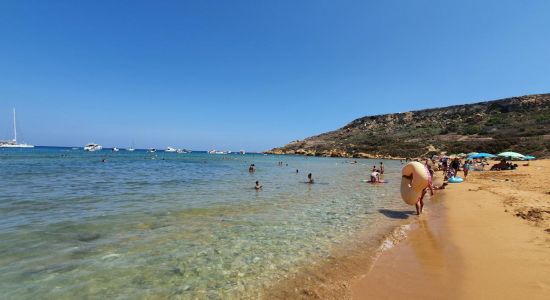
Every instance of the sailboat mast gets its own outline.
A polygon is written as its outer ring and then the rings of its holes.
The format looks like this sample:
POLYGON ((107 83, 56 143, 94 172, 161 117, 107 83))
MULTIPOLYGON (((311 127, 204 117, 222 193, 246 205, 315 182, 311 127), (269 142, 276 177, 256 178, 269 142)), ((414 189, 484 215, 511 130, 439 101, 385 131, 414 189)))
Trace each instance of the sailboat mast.
POLYGON ((17 142, 17 138, 16 125, 16 115, 15 108, 13 108, 13 118, 14 134, 14 142, 17 142))

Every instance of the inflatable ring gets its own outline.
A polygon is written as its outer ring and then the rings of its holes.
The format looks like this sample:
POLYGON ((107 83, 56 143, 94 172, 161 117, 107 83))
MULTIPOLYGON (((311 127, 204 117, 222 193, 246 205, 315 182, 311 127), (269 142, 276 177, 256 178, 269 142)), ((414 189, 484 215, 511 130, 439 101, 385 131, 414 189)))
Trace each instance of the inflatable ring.
POLYGON ((418 162, 411 162, 403 167, 402 171, 402 175, 409 177, 412 176, 412 180, 408 178, 402 177, 401 182, 401 187, 400 189, 402 198, 404 202, 410 205, 416 204, 422 192, 429 184, 429 179, 430 175, 428 170, 422 163, 418 162))
POLYGON ((463 178, 459 177, 452 177, 448 179, 448 182, 451 183, 461 183, 463 182, 463 178))

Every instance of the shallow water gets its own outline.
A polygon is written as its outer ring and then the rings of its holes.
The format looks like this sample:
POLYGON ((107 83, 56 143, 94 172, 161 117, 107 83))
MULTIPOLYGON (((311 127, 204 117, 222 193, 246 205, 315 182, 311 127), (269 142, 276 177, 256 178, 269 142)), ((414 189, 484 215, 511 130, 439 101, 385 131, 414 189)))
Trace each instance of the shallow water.
POLYGON ((50 298, 63 299, 82 297, 103 298, 141 298, 152 297, 197 298, 233 298, 254 297, 267 285, 304 265, 311 264, 329 255, 334 248, 347 242, 358 230, 374 230, 399 221, 400 215, 391 213, 409 208, 400 201, 398 188, 400 162, 385 161, 388 184, 373 185, 363 182, 376 160, 358 160, 359 164, 350 164, 348 159, 249 154, 211 155, 204 153, 179 154, 159 152, 152 154, 142 151, 113 153, 106 150, 92 153, 64 148, 36 148, 32 149, 0 149, 0 167, 2 174, 0 185, 0 292, 8 299, 50 298), (310 171, 317 182, 313 185, 304 183, 310 171), (257 179, 264 187, 259 193, 252 187, 257 179), (253 162, 258 170, 251 174, 247 168, 253 162))

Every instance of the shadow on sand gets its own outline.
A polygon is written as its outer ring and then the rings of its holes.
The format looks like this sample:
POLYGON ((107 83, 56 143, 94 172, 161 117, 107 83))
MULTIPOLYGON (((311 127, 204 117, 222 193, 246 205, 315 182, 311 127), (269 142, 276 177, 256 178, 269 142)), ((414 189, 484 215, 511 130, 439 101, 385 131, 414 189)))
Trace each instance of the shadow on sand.
POLYGON ((386 216, 386 217, 396 219, 405 219, 409 218, 409 215, 412 215, 416 213, 413 211, 399 211, 384 209, 379 209, 379 212, 386 216))

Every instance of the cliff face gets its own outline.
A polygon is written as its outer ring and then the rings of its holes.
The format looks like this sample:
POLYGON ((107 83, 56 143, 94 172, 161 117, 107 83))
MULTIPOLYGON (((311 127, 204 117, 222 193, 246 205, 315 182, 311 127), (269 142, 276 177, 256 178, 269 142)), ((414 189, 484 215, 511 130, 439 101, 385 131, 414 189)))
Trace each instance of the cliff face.
POLYGON ((483 152, 496 153, 508 150, 534 155, 539 157, 550 156, 550 94, 539 94, 471 104, 365 117, 357 119, 340 129, 301 140, 292 142, 281 148, 275 148, 265 153, 345 157, 412 157, 442 152, 453 153, 483 152))

